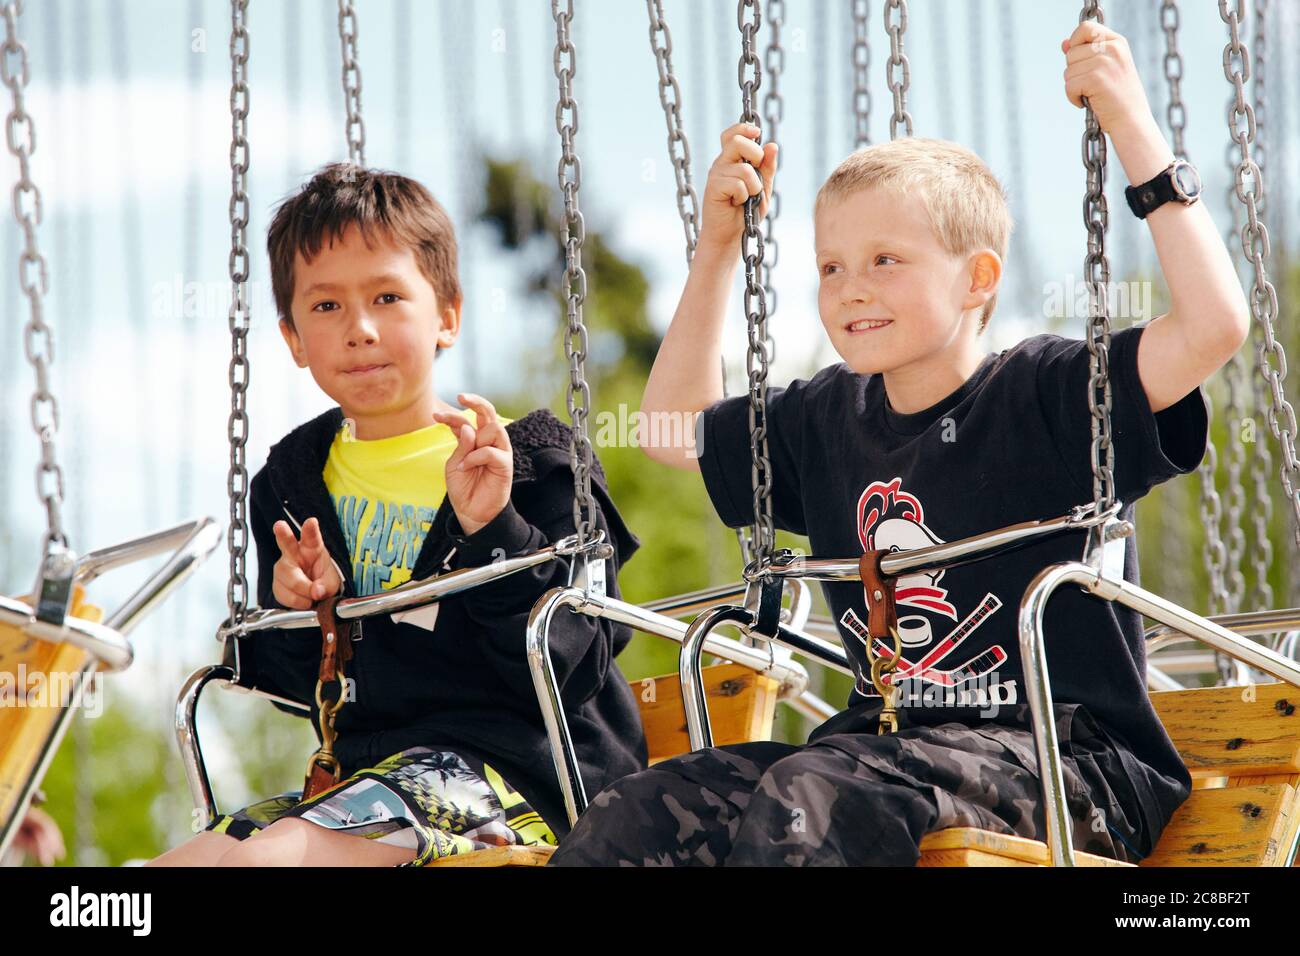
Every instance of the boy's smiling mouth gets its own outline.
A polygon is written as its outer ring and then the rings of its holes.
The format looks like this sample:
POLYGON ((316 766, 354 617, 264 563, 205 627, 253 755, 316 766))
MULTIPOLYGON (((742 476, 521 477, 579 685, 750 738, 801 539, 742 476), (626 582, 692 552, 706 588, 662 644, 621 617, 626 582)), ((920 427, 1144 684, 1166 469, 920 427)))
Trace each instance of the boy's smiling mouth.
POLYGON ((851 334, 871 331, 886 327, 891 324, 893 320, 877 319, 861 319, 846 324, 844 327, 845 331, 851 334))

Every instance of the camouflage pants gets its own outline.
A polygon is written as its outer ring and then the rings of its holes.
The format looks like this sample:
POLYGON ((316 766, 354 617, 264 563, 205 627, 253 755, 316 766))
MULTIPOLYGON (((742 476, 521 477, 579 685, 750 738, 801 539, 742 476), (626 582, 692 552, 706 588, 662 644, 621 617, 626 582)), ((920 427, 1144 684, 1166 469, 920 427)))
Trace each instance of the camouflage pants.
MULTIPOLYGON (((762 741, 696 751, 623 778, 599 793, 550 861, 554 865, 914 865, 919 858, 919 842, 927 832, 966 825, 1043 841, 1045 829, 1032 732, 1007 726, 948 724, 907 728, 888 736, 858 733, 831 734, 804 746, 762 741)), ((1062 762, 1076 849, 1132 863, 1141 858, 1140 815, 1121 762, 1107 742, 1075 738, 1062 762)))

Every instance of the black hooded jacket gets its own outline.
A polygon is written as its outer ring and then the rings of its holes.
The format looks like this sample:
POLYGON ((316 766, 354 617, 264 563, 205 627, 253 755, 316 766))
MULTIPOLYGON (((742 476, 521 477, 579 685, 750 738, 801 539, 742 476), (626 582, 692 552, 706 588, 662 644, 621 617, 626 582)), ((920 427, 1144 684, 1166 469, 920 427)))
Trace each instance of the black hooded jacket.
MULTIPOLYGON (((468 753, 490 764, 525 797, 560 837, 569 827, 525 653, 525 625, 534 602, 549 588, 567 583, 567 563, 556 559, 441 601, 433 631, 385 614, 362 619, 349 669, 356 695, 338 713, 336 750, 344 777, 406 748, 422 745, 468 753)), ((536 410, 506 426, 514 454, 511 500, 494 520, 472 535, 464 536, 445 497, 422 544, 411 580, 529 552, 573 533, 573 480, 569 462, 569 429, 547 410, 536 410)), ((550 651, 588 794, 646 765, 647 751, 634 694, 613 661, 631 637, 630 629, 614 622, 562 610, 555 616, 550 635, 550 651)), ((309 517, 317 517, 326 546, 342 574, 344 596, 357 596, 343 532, 322 475, 332 441, 343 423, 341 408, 334 408, 292 431, 273 448, 251 484, 251 527, 258 557, 257 600, 262 607, 280 607, 272 595, 273 568, 280 554, 272 529, 276 520, 287 520, 298 532, 309 517)), ((322 645, 318 628, 256 632, 238 642, 240 683, 311 704, 313 727, 317 721, 314 694, 322 645)), ((618 596, 617 570, 639 546, 610 500, 598 462, 591 485, 598 506, 597 523, 616 548, 607 573, 609 595, 618 596)))

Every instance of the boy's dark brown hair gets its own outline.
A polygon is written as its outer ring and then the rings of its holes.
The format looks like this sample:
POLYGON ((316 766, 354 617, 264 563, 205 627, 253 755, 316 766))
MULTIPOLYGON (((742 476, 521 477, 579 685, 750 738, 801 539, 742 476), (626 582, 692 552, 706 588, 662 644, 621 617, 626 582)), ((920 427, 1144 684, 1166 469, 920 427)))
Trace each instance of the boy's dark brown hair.
POLYGON ((436 293, 440 309, 461 299, 458 275, 458 250, 453 224, 444 208, 421 183, 396 173, 366 169, 350 163, 331 163, 319 169, 302 189, 279 204, 269 227, 267 242, 275 304, 280 318, 294 328, 291 309, 294 287, 294 261, 299 251, 308 262, 317 256, 325 242, 337 240, 351 224, 357 226, 368 244, 378 232, 387 232, 395 244, 411 247, 419 268, 436 293))

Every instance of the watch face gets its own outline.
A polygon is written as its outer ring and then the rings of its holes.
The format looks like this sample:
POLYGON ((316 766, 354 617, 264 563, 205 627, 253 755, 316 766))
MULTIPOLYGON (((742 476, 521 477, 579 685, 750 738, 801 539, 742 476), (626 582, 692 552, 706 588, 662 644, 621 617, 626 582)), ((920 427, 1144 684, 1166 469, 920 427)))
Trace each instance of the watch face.
POLYGON ((1201 191, 1201 182, 1195 168, 1187 163, 1181 162, 1176 164, 1173 173, 1174 183, 1177 191, 1182 193, 1189 200, 1197 198, 1201 191))

